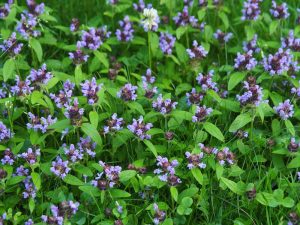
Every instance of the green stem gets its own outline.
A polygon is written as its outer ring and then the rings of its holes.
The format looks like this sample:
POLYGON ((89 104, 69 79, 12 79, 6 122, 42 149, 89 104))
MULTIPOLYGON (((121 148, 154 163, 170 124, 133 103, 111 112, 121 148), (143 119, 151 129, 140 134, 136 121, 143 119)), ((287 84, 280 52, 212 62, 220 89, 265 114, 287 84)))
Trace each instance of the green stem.
POLYGON ((148 51, 149 63, 149 67, 152 71, 152 62, 151 47, 151 34, 149 30, 148 33, 148 51))

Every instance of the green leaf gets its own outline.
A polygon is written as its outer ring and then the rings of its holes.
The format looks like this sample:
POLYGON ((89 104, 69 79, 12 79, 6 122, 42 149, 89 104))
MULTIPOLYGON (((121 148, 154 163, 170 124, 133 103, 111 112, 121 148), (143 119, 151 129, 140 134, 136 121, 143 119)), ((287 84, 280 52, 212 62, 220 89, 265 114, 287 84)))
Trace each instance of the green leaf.
POLYGON ((176 29, 176 37, 179 41, 181 37, 181 36, 185 34, 187 31, 187 26, 180 26, 180 27, 176 29))
POLYGON ((240 190, 237 183, 235 183, 235 182, 223 177, 221 177, 220 180, 233 192, 240 195, 244 192, 240 190))
POLYGON ((7 81, 9 79, 15 79, 15 63, 13 58, 8 59, 4 64, 3 69, 3 77, 4 81, 7 81))
POLYGON ((150 35, 150 46, 152 54, 152 56, 153 58, 156 54, 159 47, 159 39, 157 34, 153 32, 151 32, 150 35))
POLYGON ((257 194, 255 199, 260 203, 263 205, 267 206, 274 207, 278 206, 279 204, 274 197, 273 194, 271 194, 266 192, 262 192, 257 194))
POLYGON ((245 78, 246 74, 247 73, 240 72, 236 72, 232 74, 231 73, 230 78, 228 84, 228 90, 231 90, 245 78))
POLYGON ((95 111, 91 111, 89 114, 90 122, 93 126, 96 130, 98 126, 99 116, 98 118, 98 113, 95 111))
POLYGON ((81 68, 80 64, 79 66, 78 64, 75 68, 75 84, 78 86, 80 86, 80 84, 84 79, 83 74, 81 68))
POLYGON ((32 179, 34 184, 38 191, 41 187, 41 179, 40 174, 36 173, 37 172, 32 172, 31 175, 32 179))
POLYGON ((186 48, 180 43, 176 42, 175 44, 175 48, 177 56, 177 58, 181 61, 179 62, 185 63, 187 62, 189 58, 187 52, 186 53, 186 48))
POLYGON ((229 21, 227 16, 224 12, 220 11, 219 12, 219 16, 221 19, 224 25, 226 30, 229 28, 229 21))
POLYGON ((17 184, 24 180, 26 177, 24 176, 15 176, 10 178, 9 178, 6 183, 7 186, 9 186, 17 184))
POLYGON ((145 112, 142 105, 140 103, 133 101, 135 102, 132 102, 128 103, 128 105, 131 109, 136 111, 138 113, 142 115, 145 115, 145 112))
POLYGON ((194 168, 191 170, 192 174, 199 184, 203 185, 203 175, 200 169, 198 168, 194 168))
POLYGON ((31 47, 34 51, 35 52, 39 62, 42 62, 43 52, 42 47, 40 43, 37 39, 30 39, 29 43, 31 47))
POLYGON ((79 185, 84 185, 84 182, 79 179, 76 177, 70 174, 67 174, 65 178, 63 179, 65 183, 72 185, 81 186, 79 185))
POLYGON ((269 26, 269 32, 271 36, 276 30, 279 25, 279 21, 278 20, 274 20, 274 22, 273 20, 269 26))
POLYGON ((176 187, 172 186, 170 188, 170 192, 172 197, 175 201, 176 203, 178 200, 178 189, 177 191, 176 187))
POLYGON ((287 168, 299 168, 300 166, 300 156, 297 156, 297 157, 291 160, 291 161, 287 166, 287 168))
POLYGON ((231 125, 230 124, 229 132, 234 132, 243 127, 247 124, 252 121, 252 120, 251 116, 252 115, 244 113, 246 114, 241 114, 235 118, 235 119, 231 125))
POLYGON ((94 141, 101 147, 102 147, 102 140, 100 135, 96 128, 91 124, 89 123, 83 123, 81 127, 81 130, 94 141))
POLYGON ((96 197, 101 196, 101 191, 96 187, 89 185, 83 185, 85 186, 80 186, 79 189, 84 192, 90 194, 92 196, 96 197))
POLYGON ((178 197, 178 201, 181 202, 181 200, 185 197, 196 197, 194 196, 198 193, 199 189, 196 187, 192 187, 187 189, 186 189, 180 193, 178 197))
POLYGON ((107 56, 107 55, 108 54, 97 51, 94 51, 94 54, 98 59, 104 66, 105 68, 109 68, 109 62, 107 56))
POLYGON ((117 189, 110 189, 109 191, 112 197, 115 198, 126 198, 131 196, 131 194, 123 190, 117 189))
POLYGON ((121 182, 125 182, 136 176, 137 172, 134 170, 126 170, 122 171, 119 175, 119 177, 121 182))
POLYGON ((290 120, 285 120, 284 123, 285 121, 285 125, 288 131, 294 136, 295 136, 295 130, 293 125, 290 120))
POLYGON ((154 155, 156 158, 158 154, 157 155, 157 151, 154 145, 148 140, 143 140, 143 141, 145 144, 154 155))
POLYGON ((223 142, 224 142, 224 137, 222 133, 218 127, 217 127, 213 124, 209 122, 205 122, 204 125, 203 124, 205 130, 210 134, 219 140, 223 142))
POLYGON ((29 208, 31 213, 34 211, 35 207, 35 202, 33 198, 30 198, 29 201, 29 208))
POLYGON ((210 96, 211 97, 219 103, 222 101, 222 100, 218 94, 219 93, 217 93, 213 90, 209 89, 211 90, 209 90, 206 92, 208 96, 210 96))

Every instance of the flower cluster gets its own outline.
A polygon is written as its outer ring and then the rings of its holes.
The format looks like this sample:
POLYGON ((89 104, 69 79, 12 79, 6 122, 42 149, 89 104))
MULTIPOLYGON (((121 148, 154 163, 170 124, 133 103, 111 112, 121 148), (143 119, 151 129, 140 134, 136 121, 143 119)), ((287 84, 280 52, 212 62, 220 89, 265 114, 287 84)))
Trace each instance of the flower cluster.
POLYGON ((291 117, 293 117, 294 113, 294 108, 293 103, 292 105, 289 99, 288 99, 283 102, 279 103, 279 105, 274 107, 274 109, 279 116, 280 116, 282 120, 286 120, 291 117))
POLYGON ((238 52, 237 55, 237 56, 234 61, 235 61, 235 63, 234 67, 239 70, 252 70, 257 64, 257 60, 253 57, 252 52, 253 54, 252 50, 251 50, 247 52, 243 54, 242 54, 238 52))
POLYGON ((115 132, 120 130, 123 129, 123 125, 124 123, 123 118, 118 118, 116 113, 114 113, 111 118, 112 119, 108 120, 107 119, 106 126, 104 126, 104 134, 110 133, 111 132, 115 132))
POLYGON ((92 185, 99 188, 101 190, 105 190, 108 188, 113 188, 119 181, 119 175, 122 170, 123 169, 119 166, 111 166, 101 161, 99 161, 99 164, 103 167, 103 171, 102 173, 98 173, 96 178, 93 180, 92 181, 92 185))
POLYGON ((2 157, 1 162, 4 166, 6 164, 10 165, 14 165, 13 164, 15 161, 15 157, 11 150, 8 147, 5 151, 4 149, 3 155, 3 159, 2 157))
POLYGON ((160 36, 159 42, 160 48, 164 54, 170 55, 172 54, 172 50, 175 44, 176 38, 170 34, 168 33, 161 33, 160 36))
POLYGON ((147 69, 146 74, 140 78, 142 78, 142 84, 143 88, 145 91, 145 97, 150 98, 152 98, 157 92, 157 87, 156 87, 152 85, 155 81, 156 80, 154 76, 152 76, 152 72, 151 69, 147 69))
POLYGON ((245 42, 244 40, 243 45, 243 49, 245 52, 252 51, 254 53, 258 53, 260 52, 260 48, 257 45, 257 39, 258 37, 256 33, 251 40, 249 42, 245 42))
POLYGON ((40 84, 44 84, 46 85, 53 76, 52 73, 47 71, 47 67, 46 64, 43 64, 41 68, 37 70, 33 69, 31 69, 29 76, 26 78, 32 83, 40 84))
POLYGON ((92 50, 96 50, 103 44, 106 39, 110 37, 111 33, 112 32, 107 31, 107 27, 105 26, 102 27, 97 29, 93 28, 91 28, 87 31, 83 31, 81 37, 81 39, 77 44, 78 47, 83 48, 85 47, 92 50))
POLYGON ((44 13, 45 4, 44 3, 38 4, 34 1, 36 0, 27 0, 27 2, 28 12, 26 13, 33 15, 33 16, 37 16, 44 13))
POLYGON ((127 127, 133 134, 137 135, 140 139, 144 140, 145 139, 150 139, 151 137, 151 135, 145 133, 149 130, 154 126, 150 123, 144 123, 143 118, 143 116, 140 116, 138 120, 134 119, 132 124, 127 126, 127 127))
POLYGON ((297 97, 300 97, 300 80, 299 83, 299 87, 295 88, 297 87, 294 87, 291 89, 291 93, 297 95, 297 97))
POLYGON ((214 33, 215 40, 216 38, 219 42, 220 43, 222 44, 227 43, 231 40, 229 39, 232 39, 233 35, 232 33, 225 33, 220 30, 220 29, 216 29, 218 30, 214 33))
POLYGON ((119 24, 121 28, 116 30, 116 35, 118 40, 121 41, 127 42, 132 40, 133 39, 133 35, 134 29, 133 31, 132 23, 130 21, 129 16, 125 16, 123 20, 119 21, 119 24))
POLYGON ((169 161, 166 157, 158 156, 157 159, 157 164, 156 164, 159 168, 154 170, 154 174, 158 174, 159 175, 158 177, 161 181, 166 182, 171 186, 175 186, 181 183, 181 180, 175 174, 175 166, 176 168, 179 164, 177 160, 175 160, 169 161))
POLYGON ((75 18, 73 18, 70 25, 70 31, 74 32, 78 31, 80 26, 80 22, 79 19, 75 18))
POLYGON ((204 48, 203 46, 197 44, 199 43, 195 40, 193 42, 193 48, 191 49, 187 49, 186 51, 188 54, 190 59, 196 59, 200 60, 206 57, 208 53, 204 48))
POLYGON ((257 106, 262 103, 263 93, 262 94, 262 89, 258 84, 257 86, 255 77, 250 76, 249 78, 248 76, 248 81, 244 81, 244 88, 246 91, 241 95, 237 95, 237 99, 240 103, 242 105, 248 105, 248 104, 257 106))
POLYGON ((81 46, 79 42, 77 44, 77 50, 75 52, 71 52, 69 53, 69 57, 73 62, 75 65, 79 65, 84 63, 88 61, 89 55, 83 54, 85 53, 81 50, 81 46))
POLYGON ((144 8, 143 13, 143 15, 145 18, 142 22, 143 27, 146 32, 151 31, 157 31, 158 27, 158 25, 160 22, 160 18, 159 18, 157 10, 153 8, 144 8))
POLYGON ((10 4, 9 3, 5 3, 3 7, 0 7, 0 19, 3 19, 8 16, 8 15, 10 11, 10 4))
POLYGON ((205 92, 210 89, 215 91, 218 92, 217 84, 213 80, 214 71, 212 70, 210 70, 207 75, 205 75, 201 73, 199 73, 196 79, 198 83, 201 87, 204 92, 205 92))
POLYGON ((66 80, 63 85, 63 90, 60 90, 58 95, 51 93, 50 94, 51 99, 53 99, 57 107, 60 108, 67 107, 71 102, 71 98, 73 94, 73 90, 75 86, 75 84, 71 82, 69 81, 71 80, 66 80))
POLYGON ((41 35, 41 32, 38 30, 36 30, 36 27, 38 23, 37 18, 31 14, 25 15, 26 14, 21 14, 21 21, 18 22, 16 30, 18 31, 25 40, 27 40, 31 37, 37 37, 41 35))
POLYGON ((192 117, 192 121, 195 122, 203 122, 213 111, 213 109, 212 108, 208 108, 204 105, 202 106, 196 106, 196 110, 194 115, 192 117))
POLYGON ((124 100, 125 101, 135 101, 137 97, 136 90, 139 88, 136 86, 131 85, 133 84, 127 83, 129 84, 125 84, 117 94, 117 98, 118 97, 124 100))
POLYGON ((67 161, 63 161, 62 158, 58 157, 57 157, 55 161, 52 162, 52 168, 51 166, 50 171, 58 177, 62 179, 66 177, 66 176, 70 171, 71 170, 68 166, 69 162, 67 161))
POLYGON ((170 99, 163 99, 162 94, 161 94, 157 97, 156 101, 153 101, 152 105, 154 109, 164 115, 165 114, 169 113, 173 110, 171 109, 175 109, 177 104, 179 103, 175 102, 174 102, 170 99))
POLYGON ((182 26, 191 25, 193 27, 197 27, 198 25, 198 21, 194 16, 190 16, 188 11, 188 7, 186 6, 185 6, 182 12, 178 12, 177 17, 176 15, 173 19, 176 25, 178 26, 182 26))
POLYGON ((295 152, 299 149, 300 145, 299 141, 298 143, 297 143, 295 138, 293 136, 293 139, 292 137, 288 146, 288 150, 291 152, 295 152))
POLYGON ((200 92, 197 92, 195 88, 192 88, 192 91, 190 93, 186 93, 187 103, 189 106, 193 104, 197 104, 196 105, 200 103, 202 100, 204 96, 204 93, 200 92))
POLYGON ((39 155, 40 157, 40 149, 38 148, 37 147, 34 151, 32 148, 28 148, 26 153, 25 151, 24 153, 18 155, 18 157, 25 159, 29 164, 35 164, 38 160, 39 155))
POLYGON ((165 211, 160 210, 157 204, 155 202, 153 205, 154 214, 153 223, 156 225, 157 225, 161 223, 165 220, 166 216, 166 215, 165 211))
POLYGON ((243 5, 242 15, 243 13, 243 15, 241 19, 244 20, 257 20, 261 12, 260 10, 259 3, 263 0, 246 0, 243 5))
POLYGON ((42 133, 46 133, 48 126, 52 125, 53 124, 57 121, 57 118, 53 118, 53 120, 50 114, 47 118, 42 117, 40 118, 32 113, 30 111, 28 114, 30 121, 31 122, 27 123, 27 129, 33 129, 34 131, 38 131, 39 129, 42 133))
POLYGON ((81 151, 77 149, 76 148, 74 145, 75 144, 71 144, 68 148, 65 143, 63 146, 65 155, 68 157, 71 162, 73 162, 73 163, 78 161, 82 159, 83 157, 83 155, 81 151))
POLYGON ((66 106, 66 111, 64 113, 65 116, 70 119, 72 124, 77 126, 81 124, 82 122, 82 118, 84 111, 84 109, 79 107, 78 99, 76 98, 74 98, 73 102, 66 106))
POLYGON ((1 120, 0 122, 0 142, 3 141, 10 139, 13 135, 13 134, 6 126, 1 120))
POLYGON ((277 19, 286 19, 288 18, 290 14, 289 15, 287 4, 285 2, 280 5, 279 5, 273 0, 272 1, 272 9, 271 7, 270 12, 273 17, 277 19))
POLYGON ((202 152, 198 153, 198 154, 187 152, 185 154, 188 161, 188 166, 187 164, 188 169, 197 168, 197 167, 201 168, 205 168, 206 166, 206 164, 202 162, 204 155, 204 153, 202 152))
POLYGON ((144 12, 142 11, 146 8, 150 9, 151 7, 152 9, 152 4, 147 4, 147 7, 146 5, 144 1, 145 0, 138 0, 138 3, 133 3, 133 7, 136 11, 140 12, 144 12))
POLYGON ((284 38, 281 39, 281 47, 284 48, 288 48, 294 51, 300 52, 298 51, 300 51, 300 38, 295 38, 294 33, 292 30, 290 31, 289 32, 288 37, 284 38))
POLYGON ((5 39, 2 45, 0 45, 0 49, 4 52, 6 52, 12 57, 13 57, 19 54, 23 46, 23 44, 18 42, 16 38, 16 34, 14 31, 11 36, 6 40, 5 39))
POLYGON ((81 136, 80 141, 81 142, 77 143, 77 147, 78 146, 80 152, 83 153, 87 153, 89 156, 94 157, 96 156, 95 150, 96 146, 96 143, 92 141, 90 137, 82 138, 81 136))
POLYGON ((87 80, 82 84, 81 84, 83 96, 86 96, 88 100, 88 104, 92 105, 96 103, 97 103, 98 99, 97 93, 100 91, 103 84, 99 84, 98 86, 95 78, 94 76, 91 81, 87 80))
POLYGON ((35 198, 36 196, 36 192, 37 190, 34 184, 33 184, 31 176, 27 176, 25 180, 23 181, 25 189, 22 194, 23 194, 23 198, 26 199, 31 198, 35 198))
POLYGON ((230 165, 234 164, 235 160, 235 155, 230 151, 228 147, 224 147, 222 150, 214 149, 215 150, 211 153, 215 154, 216 159, 218 160, 219 164, 223 166, 227 163, 230 165))

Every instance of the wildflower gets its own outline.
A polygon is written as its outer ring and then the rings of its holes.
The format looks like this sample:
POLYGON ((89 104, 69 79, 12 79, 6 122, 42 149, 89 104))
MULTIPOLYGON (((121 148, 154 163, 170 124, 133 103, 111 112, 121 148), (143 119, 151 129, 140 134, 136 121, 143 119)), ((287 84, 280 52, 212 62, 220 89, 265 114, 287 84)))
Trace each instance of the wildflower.
POLYGON ((204 105, 205 106, 196 106, 196 111, 193 117, 192 116, 192 121, 195 122, 203 122, 206 118, 208 116, 213 112, 212 108, 208 108, 204 105))
POLYGON ((245 70, 245 69, 249 71, 253 69, 257 64, 257 60, 253 57, 252 56, 252 50, 249 51, 243 54, 237 53, 237 56, 234 61, 235 61, 235 63, 234 67, 239 70, 245 70))
POLYGON ((122 170, 123 169, 119 166, 111 166, 101 161, 99 161, 99 164, 103 167, 104 171, 102 173, 98 173, 96 178, 92 181, 92 185, 99 188, 101 190, 106 190, 108 187, 113 188, 119 181, 119 175, 122 170))
POLYGON ((205 153, 209 155, 212 154, 213 154, 219 150, 216 148, 206 146, 202 143, 199 143, 198 145, 201 150, 205 153))
POLYGON ((179 103, 175 102, 174 102, 170 99, 163 99, 162 94, 160 94, 155 102, 154 100, 152 104, 152 105, 154 109, 164 115, 165 114, 169 113, 173 110, 171 109, 175 109, 177 104, 179 103))
POLYGON ((83 84, 81 84, 83 96, 86 96, 90 105, 97 103, 98 99, 97 93, 100 91, 103 84, 99 84, 98 86, 95 78, 94 76, 91 81, 86 80, 83 84))
POLYGON ((72 59, 73 63, 76 65, 80 65, 86 62, 87 62, 87 61, 89 57, 89 55, 84 54, 84 53, 80 48, 81 46, 79 42, 77 44, 77 50, 74 52, 70 52, 69 54, 69 58, 72 59))
POLYGON ((205 168, 206 166, 206 164, 202 162, 202 160, 204 156, 203 152, 202 152, 198 154, 193 154, 189 152, 187 152, 185 153, 187 160, 188 158, 188 166, 187 164, 188 169, 197 168, 197 167, 201 168, 205 168))
POLYGON ((43 64, 41 68, 37 70, 33 69, 31 69, 29 76, 28 75, 27 80, 29 80, 33 83, 44 84, 46 85, 53 76, 52 73, 47 71, 47 67, 46 64, 43 64))
POLYGON ((57 206, 53 205, 51 205, 51 210, 52 216, 50 216, 42 215, 41 218, 44 223, 51 224, 63 225, 64 219, 64 217, 60 215, 59 210, 59 208, 57 206))
POLYGON ((152 77, 152 73, 151 69, 147 69, 146 74, 140 78, 142 78, 142 83, 144 91, 145 89, 145 94, 144 96, 148 98, 152 98, 157 92, 157 87, 151 85, 155 82, 156 79, 153 75, 152 77))
POLYGON ((241 130, 239 130, 235 132, 236 137, 241 138, 239 139, 247 138, 249 134, 248 133, 248 132, 241 130))
POLYGON ((69 161, 64 161, 58 156, 55 161, 52 161, 52 168, 51 166, 50 171, 56 175, 56 176, 62 178, 60 179, 64 179, 68 173, 69 173, 71 169, 68 167, 69 161))
POLYGON ((165 139, 169 141, 172 140, 173 140, 174 136, 174 133, 170 131, 166 131, 168 132, 165 132, 165 139))
POLYGON ((143 12, 144 9, 147 8, 149 9, 152 8, 152 4, 147 4, 147 7, 146 4, 145 5, 144 0, 139 0, 138 3, 133 3, 133 6, 135 10, 139 12, 143 12))
POLYGON ((106 126, 104 126, 104 134, 106 134, 110 132, 115 132, 120 130, 124 128, 123 127, 124 122, 123 118, 118 118, 116 113, 114 113, 111 118, 112 119, 108 120, 107 119, 106 126))
POLYGON ((120 1, 118 0, 108 0, 109 3, 113 5, 115 5, 120 1))
POLYGON ((93 28, 88 29, 90 30, 88 31, 84 31, 82 32, 81 41, 78 42, 78 47, 83 48, 81 47, 86 47, 92 50, 96 50, 103 44, 106 39, 110 37, 111 33, 112 32, 107 31, 107 27, 105 26, 97 29, 93 28))
POLYGON ((67 107, 71 102, 71 98, 73 94, 73 90, 75 86, 75 84, 71 82, 69 81, 71 80, 68 80, 64 82, 63 86, 63 90, 60 90, 58 95, 57 95, 50 93, 51 100, 52 98, 56 104, 56 105, 58 108, 67 107))
POLYGON ((300 50, 300 38, 295 38, 293 30, 290 30, 289 33, 288 37, 284 38, 281 39, 281 47, 284 48, 288 48, 294 51, 299 52, 300 50))
POLYGON ((121 63, 118 62, 114 56, 110 58, 111 63, 109 64, 113 66, 109 69, 108 74, 109 79, 114 80, 118 74, 120 69, 121 69, 122 66, 121 63))
POLYGON ((213 81, 212 77, 213 79, 214 71, 212 70, 210 70, 207 75, 203 75, 202 73, 199 73, 196 79, 199 85, 201 86, 202 90, 206 92, 207 90, 211 89, 217 92, 218 92, 218 88, 216 86, 218 85, 213 81))
POLYGON ((251 40, 249 42, 245 42, 244 40, 243 45, 243 49, 245 52, 252 51, 254 53, 258 53, 260 52, 260 48, 257 45, 257 39, 258 37, 256 33, 251 40))
POLYGON ((143 118, 143 116, 140 116, 138 120, 134 119, 132 124, 127 126, 127 127, 133 134, 137 135, 140 139, 144 140, 145 139, 150 139, 151 137, 151 135, 145 133, 149 130, 154 126, 150 123, 144 123, 143 118))
POLYGON ((6 40, 4 40, 2 45, 0 45, 0 49, 4 52, 6 52, 12 57, 13 57, 19 54, 23 46, 23 44, 18 42, 16 38, 16 34, 14 31, 11 36, 6 40))
POLYGON ((183 26, 190 25, 195 28, 199 26, 198 24, 198 20, 193 16, 190 16, 188 11, 188 7, 186 6, 185 5, 182 12, 178 12, 177 16, 173 17, 174 23, 175 21, 176 26, 183 26))
POLYGON ((281 119, 286 120, 291 117, 293 117, 294 113, 294 106, 291 104, 289 99, 288 99, 283 102, 279 103, 279 105, 274 107, 274 109, 276 112, 281 118, 281 119))
POLYGON ((189 106, 193 104, 198 104, 202 101, 204 94, 200 92, 197 92, 195 88, 192 88, 192 91, 190 93, 186 93, 187 101, 187 103, 189 106))
POLYGON ((32 197, 30 198, 35 198, 36 196, 36 188, 32 181, 30 180, 32 179, 31 176, 29 176, 23 181, 25 188, 25 189, 22 194, 23 194, 23 198, 26 199, 32 197))
POLYGON ((147 69, 146 72, 146 74, 140 78, 142 78, 143 83, 148 83, 153 84, 155 81, 156 79, 153 75, 152 77, 152 73, 151 69, 147 69))
POLYGON ((289 67, 292 61, 293 57, 291 54, 289 49, 285 51, 281 48, 273 55, 270 54, 268 57, 264 57, 263 60, 263 64, 265 71, 269 72, 271 76, 276 75, 280 75, 289 70, 289 67))
MULTIPOLYGON (((297 87, 293 87, 291 90, 291 93, 294 94, 296 94, 299 98, 300 96, 300 86, 299 87, 295 88, 297 87)), ((300 81, 299 80, 299 85, 300 85, 300 81)))
POLYGON ((14 94, 18 96, 22 96, 31 94, 31 93, 34 88, 29 86, 31 85, 31 84, 30 80, 22 81, 21 81, 19 76, 16 76, 16 85, 12 86, 11 88, 11 92, 14 94))
POLYGON ((288 18, 290 14, 289 15, 287 4, 285 2, 280 5, 276 5, 278 4, 273 0, 272 2, 272 6, 270 10, 271 15, 276 19, 286 19, 288 18))
POLYGON ((136 86, 131 85, 133 84, 127 83, 129 84, 125 84, 120 90, 117 94, 117 97, 121 98, 125 101, 135 101, 137 97, 136 90, 139 88, 136 86))
POLYGON ((259 5, 259 2, 263 1, 261 0, 246 0, 243 5, 242 15, 243 13, 243 15, 241 19, 244 20, 257 20, 261 12, 259 5))
POLYGON ((65 155, 67 155, 70 160, 70 161, 75 162, 76 162, 82 159, 83 157, 83 155, 81 151, 75 148, 74 144, 71 144, 68 148, 65 143, 63 146, 65 155))
POLYGON ((74 98, 73 103, 73 105, 67 105, 66 110, 64 113, 65 116, 71 120, 72 125, 77 125, 77 126, 81 124, 82 122, 82 117, 84 113, 84 109, 79 107, 78 99, 76 98, 74 98))
POLYGON ((214 34, 215 39, 217 39, 221 44, 229 42, 230 39, 232 39, 233 35, 232 33, 226 33, 222 32, 219 28, 214 34))
POLYGON ((134 29, 133 31, 132 23, 130 21, 129 16, 125 16, 123 20, 121 21, 119 21, 119 26, 122 28, 118 29, 117 28, 116 35, 118 40, 121 41, 127 42, 132 40, 133 39, 133 35, 134 29))
POLYGON ((198 4, 200 8, 201 7, 206 7, 208 5, 208 1, 206 0, 199 0, 198 4))
POLYGON ((79 19, 75 18, 73 18, 70 25, 70 31, 74 32, 78 31, 80 26, 80 22, 79 19))
POLYGON ((7 128, 1 120, 0 122, 0 142, 6 140, 7 140, 13 136, 13 134, 10 130, 10 129, 7 128))
POLYGON ((9 15, 10 9, 10 5, 9 3, 5 3, 3 7, 0 7, 0 19, 4 19, 5 18, 9 15))
POLYGON ((42 133, 45 133, 47 130, 48 126, 52 125, 53 124, 57 121, 57 118, 53 118, 53 120, 50 114, 47 118, 42 117, 40 118, 36 116, 30 112, 29 111, 28 115, 30 119, 30 122, 26 124, 28 129, 33 129, 35 131, 41 130, 42 133))
POLYGON ((234 164, 235 158, 234 154, 230 151, 228 147, 224 147, 222 151, 215 149, 215 151, 213 152, 216 156, 217 161, 218 159, 219 164, 223 166, 226 162, 230 165, 234 164))
POLYGON ((256 196, 257 191, 256 190, 254 187, 253 189, 252 189, 248 191, 247 192, 247 196, 249 200, 253 200, 256 196))
POLYGON ((156 225, 160 224, 161 223, 165 220, 166 216, 166 213, 164 211, 160 210, 159 209, 158 205, 155 203, 153 204, 154 214, 153 223, 156 225))
POLYGON ((28 219, 24 224, 25 225, 34 225, 34 223, 32 219, 28 219))
POLYGON ((16 174, 15 172, 14 176, 28 176, 29 174, 29 170, 27 169, 22 165, 16 168, 16 174))
POLYGON ((160 48, 164 54, 170 55, 172 54, 172 50, 175 44, 176 38, 170 34, 168 33, 161 33, 160 36, 159 42, 160 48))
POLYGON ((258 84, 257 86, 255 77, 251 77, 251 75, 248 79, 248 81, 244 81, 244 89, 246 89, 246 90, 243 95, 237 95, 237 100, 240 101, 240 104, 243 105, 251 104, 257 106, 261 103, 262 103, 262 98, 263 96, 262 89, 258 84))
POLYGON ((73 215, 76 214, 77 210, 78 211, 79 204, 80 206, 79 202, 75 202, 71 200, 69 201, 64 201, 60 203, 58 209, 59 209, 58 214, 65 217, 65 218, 69 218, 73 215))
MULTIPOLYGON (((0 182, 3 179, 7 177, 7 173, 6 170, 3 169, 0 169, 0 182)), ((0 221, 1 222, 1 220, 0 221)), ((1 223, 0 224, 1 225, 1 223)), ((1 219, 1 218, 0 218, 1 219)))
POLYGON ((138 172, 143 174, 146 173, 147 170, 146 167, 136 167, 135 165, 131 164, 129 164, 127 168, 129 169, 127 170, 134 170, 138 172))
POLYGON ((78 148, 79 148, 80 152, 86 152, 89 156, 94 157, 95 157, 96 154, 94 150, 95 150, 96 146, 96 143, 92 141, 90 137, 82 138, 81 136, 79 144, 78 142, 77 144, 78 148))
POLYGON ((182 182, 181 181, 175 174, 175 167, 177 167, 179 163, 177 162, 179 161, 175 160, 169 161, 167 158, 159 156, 157 158, 157 164, 156 164, 159 168, 154 170, 154 173, 159 175, 158 177, 161 181, 166 182, 168 182, 169 185, 174 186, 175 186, 182 182))
POLYGON ((8 148, 3 152, 3 159, 2 157, 1 161, 3 165, 7 164, 9 165, 13 165, 13 164, 15 161, 15 157, 12 151, 8 148))
POLYGON ((37 30, 36 29, 37 23, 37 18, 34 16, 30 14, 27 15, 21 14, 21 21, 18 22, 16 30, 18 31, 25 40, 27 40, 31 37, 37 37, 41 35, 41 32, 37 30))
POLYGON ((44 13, 44 7, 45 7, 44 3, 38 4, 33 0, 27 0, 28 11, 27 13, 31 14, 33 16, 37 16, 44 13))
POLYGON ((193 48, 191 49, 187 49, 186 51, 188 54, 190 59, 196 59, 200 60, 206 57, 208 53, 204 48, 203 46, 197 44, 199 43, 195 40, 193 42, 193 48))
POLYGON ((18 157, 25 159, 29 164, 35 164, 37 161, 37 157, 40 156, 40 149, 36 148, 38 149, 33 150, 32 148, 28 148, 26 153, 25 151, 24 153, 18 155, 18 157))
POLYGON ((145 18, 142 22, 143 27, 146 32, 151 31, 157 31, 158 27, 158 25, 160 21, 157 10, 153 8, 144 8, 143 13, 143 14, 145 18))
POLYGON ((292 137, 288 146, 289 151, 294 152, 296 152, 300 146, 300 143, 299 142, 297 143, 294 137, 293 138, 292 137))

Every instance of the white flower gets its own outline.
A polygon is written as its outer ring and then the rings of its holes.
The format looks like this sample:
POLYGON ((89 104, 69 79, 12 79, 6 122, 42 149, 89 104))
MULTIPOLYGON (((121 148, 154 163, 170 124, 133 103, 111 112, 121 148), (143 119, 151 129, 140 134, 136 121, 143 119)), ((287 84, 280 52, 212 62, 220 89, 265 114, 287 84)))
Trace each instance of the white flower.
POLYGON ((158 24, 160 21, 158 14, 156 9, 152 8, 145 8, 143 12, 143 14, 145 18, 142 22, 143 26, 145 31, 147 31, 151 30, 156 31, 158 27, 158 24))

